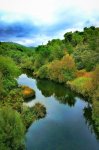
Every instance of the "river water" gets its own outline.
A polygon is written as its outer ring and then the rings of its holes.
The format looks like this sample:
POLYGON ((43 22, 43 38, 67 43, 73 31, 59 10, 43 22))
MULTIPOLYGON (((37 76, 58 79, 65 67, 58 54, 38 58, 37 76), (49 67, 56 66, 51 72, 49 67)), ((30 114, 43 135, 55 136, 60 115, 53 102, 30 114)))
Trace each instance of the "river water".
POLYGON ((71 91, 63 85, 61 84, 55 83, 51 81, 46 80, 34 79, 30 77, 29 78, 26 74, 22 74, 18 79, 18 83, 21 85, 26 85, 32 88, 36 91, 36 95, 35 99, 32 99, 26 103, 24 103, 30 107, 32 107, 35 103, 39 102, 45 106, 46 108, 47 114, 45 118, 39 120, 34 122, 29 128, 26 134, 26 146, 27 150, 99 150, 99 142, 97 133, 91 117, 91 104, 90 104, 82 98, 78 96, 71 91))

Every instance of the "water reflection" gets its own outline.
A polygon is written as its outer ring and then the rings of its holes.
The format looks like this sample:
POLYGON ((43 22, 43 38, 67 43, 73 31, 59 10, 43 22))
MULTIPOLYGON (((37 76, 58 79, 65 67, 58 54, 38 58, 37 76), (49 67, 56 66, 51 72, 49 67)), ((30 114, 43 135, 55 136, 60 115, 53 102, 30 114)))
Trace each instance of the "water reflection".
POLYGON ((97 131, 95 123, 93 119, 92 118, 92 107, 88 104, 85 108, 84 106, 83 112, 84 110, 83 116, 84 114, 85 121, 87 125, 91 132, 91 133, 95 133, 97 139, 99 139, 99 132, 97 131))
POLYGON ((64 85, 56 83, 52 81, 46 80, 42 80, 38 79, 37 82, 37 88, 41 91, 42 95, 46 96, 44 97, 49 97, 53 95, 60 103, 67 104, 71 107, 75 105, 76 102, 75 95, 72 91, 64 86, 64 85))

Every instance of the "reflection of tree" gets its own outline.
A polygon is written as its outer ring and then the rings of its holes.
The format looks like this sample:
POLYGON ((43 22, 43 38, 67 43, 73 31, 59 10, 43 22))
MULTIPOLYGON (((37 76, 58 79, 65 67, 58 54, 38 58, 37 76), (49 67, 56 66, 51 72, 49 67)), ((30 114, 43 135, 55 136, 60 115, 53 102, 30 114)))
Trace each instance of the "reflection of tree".
POLYGON ((23 74, 25 74, 29 77, 27 78, 33 78, 33 70, 23 69, 22 70, 23 74))
POLYGON ((93 119, 92 118, 92 109, 90 105, 88 103, 88 106, 83 109, 84 113, 83 114, 85 118, 85 121, 88 126, 88 127, 91 131, 92 134, 94 132, 96 136, 97 139, 99 139, 99 132, 97 131, 95 123, 93 119))
POLYGON ((53 95, 54 93, 54 89, 55 89, 54 85, 51 81, 45 80, 37 80, 37 87, 42 93, 45 97, 49 97, 53 95))
POLYGON ((73 106, 75 105, 76 101, 76 99, 75 99, 73 94, 71 93, 72 94, 69 93, 65 93, 67 94, 61 97, 57 97, 57 99, 60 103, 67 104, 72 107, 73 106))
POLYGON ((36 96, 31 96, 33 97, 29 97, 25 99, 24 98, 24 102, 29 102, 35 99, 36 96))
POLYGON ((37 80, 37 86, 40 91, 41 89, 42 94, 46 97, 49 97, 53 95, 55 98, 56 96, 56 98, 60 103, 67 104, 70 106, 74 106, 75 102, 74 93, 69 90, 71 89, 66 88, 64 85, 60 84, 47 80, 37 80))

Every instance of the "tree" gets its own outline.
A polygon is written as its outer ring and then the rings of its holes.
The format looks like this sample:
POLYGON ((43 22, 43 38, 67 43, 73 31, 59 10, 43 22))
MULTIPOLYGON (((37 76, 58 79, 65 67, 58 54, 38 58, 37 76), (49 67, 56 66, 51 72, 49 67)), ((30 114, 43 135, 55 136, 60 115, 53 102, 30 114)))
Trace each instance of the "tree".
POLYGON ((23 104, 23 100, 24 102, 23 97, 22 90, 20 88, 16 88, 16 89, 11 90, 6 98, 3 103, 5 103, 2 105, 11 106, 11 108, 12 108, 17 111, 21 113, 23 104))
POLYGON ((49 77, 52 81, 53 80, 60 82, 68 82, 66 81, 71 80, 75 77, 75 73, 76 69, 74 59, 68 54, 66 55, 60 60, 55 60, 51 62, 48 66, 48 71, 49 77))
POLYGON ((93 73, 92 78, 92 82, 94 91, 98 89, 99 89, 99 65, 97 65, 94 70, 93 73))
POLYGON ((0 99, 2 97, 3 89, 3 84, 2 73, 0 71, 0 99))
POLYGON ((66 32, 68 33, 64 34, 65 41, 66 43, 71 42, 72 42, 72 37, 73 33, 71 32, 66 32))
POLYGON ((64 74, 65 80, 66 81, 74 79, 75 75, 76 69, 75 63, 73 57, 70 55, 68 54, 66 55, 62 58, 61 63, 62 68, 61 72, 64 74))
MULTIPOLYGON (((3 85, 2 88, 2 93, 1 93, 4 97, 12 88, 16 87, 17 83, 18 82, 14 79, 19 75, 20 72, 18 68, 12 59, 8 57, 0 56, 0 75, 1 73, 0 77, 1 81, 1 85, 3 85)), ((1 95, 0 97, 1 99, 1 95)))
POLYGON ((23 144, 24 134, 25 129, 20 116, 19 113, 13 110, 9 107, 3 107, 1 108, 0 109, 0 149, 3 150, 17 150, 22 149, 23 145, 22 147, 23 144))
POLYGON ((8 57, 0 56, 0 72, 2 72, 3 76, 7 78, 13 77, 17 77, 18 74, 19 76, 19 72, 18 68, 15 63, 12 59, 8 57))
POLYGON ((48 69, 47 65, 43 65, 42 68, 41 66, 36 75, 37 76, 39 76, 41 78, 48 78, 48 69))

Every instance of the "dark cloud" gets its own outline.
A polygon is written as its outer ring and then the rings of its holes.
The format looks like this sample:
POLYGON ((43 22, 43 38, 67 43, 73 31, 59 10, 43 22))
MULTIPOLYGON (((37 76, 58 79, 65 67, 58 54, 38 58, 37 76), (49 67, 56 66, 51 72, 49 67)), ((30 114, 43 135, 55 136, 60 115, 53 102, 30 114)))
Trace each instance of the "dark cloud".
POLYGON ((18 37, 20 38, 23 37, 21 38, 26 37, 30 37, 32 34, 32 36, 38 33, 39 32, 39 28, 38 28, 35 26, 30 22, 21 22, 9 23, 11 24, 4 22, 0 21, 0 39, 6 38, 4 39, 13 37, 13 38, 17 37, 18 39, 18 37))

